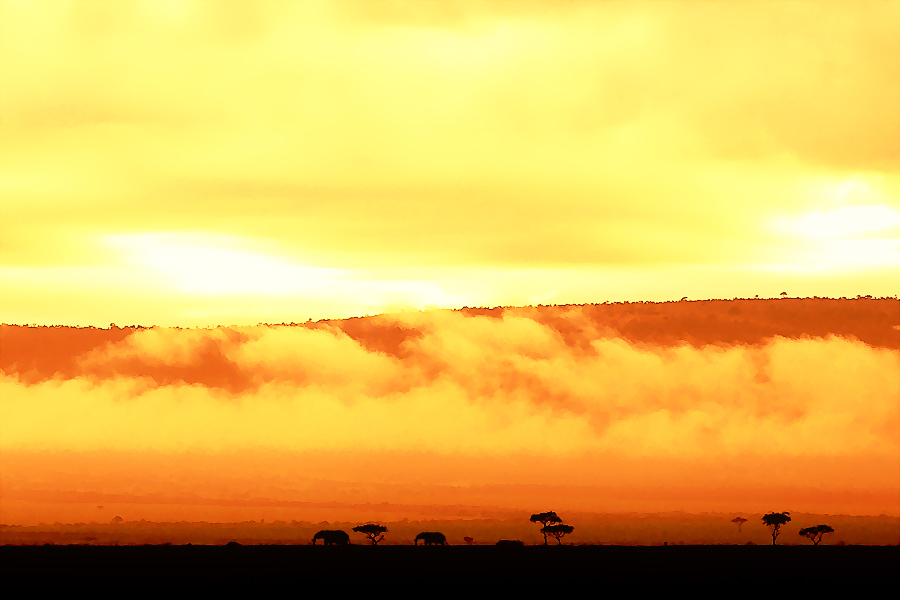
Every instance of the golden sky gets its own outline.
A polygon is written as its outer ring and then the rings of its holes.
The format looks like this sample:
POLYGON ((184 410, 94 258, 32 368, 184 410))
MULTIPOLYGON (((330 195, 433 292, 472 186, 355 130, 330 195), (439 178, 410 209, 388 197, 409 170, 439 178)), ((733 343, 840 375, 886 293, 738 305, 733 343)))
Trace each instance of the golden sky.
POLYGON ((0 523, 89 520, 101 504, 127 519, 360 518, 376 504, 383 518, 493 510, 622 511, 795 511, 897 515, 900 486, 900 302, 900 2, 620 2, 178 1, 0 1, 0 323, 160 326, 136 330, 4 327, 0 388, 0 523), (598 304, 605 302, 780 296, 791 298, 730 303, 598 304), (407 309, 545 305, 500 313, 407 309), (369 320, 320 321, 369 314, 369 320))
POLYGON ((0 6, 0 322, 19 323, 204 325, 294 321, 418 308, 719 297, 894 295, 900 286, 900 2, 401 2, 1 1, 0 6))

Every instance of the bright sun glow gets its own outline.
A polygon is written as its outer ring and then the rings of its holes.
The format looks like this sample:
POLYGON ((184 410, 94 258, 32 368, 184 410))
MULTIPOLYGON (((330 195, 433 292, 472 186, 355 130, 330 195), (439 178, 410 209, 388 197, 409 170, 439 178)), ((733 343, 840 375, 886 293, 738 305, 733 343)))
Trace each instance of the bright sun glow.
POLYGON ((869 205, 867 206, 846 206, 835 210, 810 212, 793 221, 788 225, 794 232, 810 238, 835 238, 888 229, 900 225, 900 212, 886 205, 869 205))
POLYGON ((379 278, 362 271, 306 266, 256 250, 253 241, 232 236, 221 236, 199 233, 180 233, 156 232, 141 234, 106 236, 104 242, 118 251, 124 251, 127 260, 139 271, 153 277, 161 276, 171 282, 173 290, 207 296, 246 295, 291 298, 346 298, 358 303, 360 312, 377 312, 418 307, 451 307, 463 304, 469 299, 445 293, 440 286, 430 281, 415 281, 379 278))
MULTIPOLYGON (((897 234, 897 229, 900 225, 900 212, 887 204, 845 205, 831 210, 816 210, 791 218, 781 218, 774 222, 774 230, 783 235, 794 247, 794 251, 788 261, 790 270, 805 272, 822 272, 845 269, 871 269, 900 267, 900 238, 897 234)), ((840 188, 839 192, 844 196, 851 192, 849 184, 840 188)))
POLYGON ((213 294, 224 293, 241 293, 281 295, 313 291, 342 277, 344 270, 301 266, 270 256, 246 250, 245 245, 235 238, 225 237, 221 238, 198 234, 173 234, 151 233, 132 235, 110 236, 106 239, 110 246, 127 250, 134 261, 152 270, 174 278, 176 287, 183 291, 213 294))
POLYGON ((861 240, 838 240, 829 242, 817 253, 812 256, 812 262, 820 267, 888 267, 895 266, 900 267, 900 240, 894 239, 863 239, 861 240))

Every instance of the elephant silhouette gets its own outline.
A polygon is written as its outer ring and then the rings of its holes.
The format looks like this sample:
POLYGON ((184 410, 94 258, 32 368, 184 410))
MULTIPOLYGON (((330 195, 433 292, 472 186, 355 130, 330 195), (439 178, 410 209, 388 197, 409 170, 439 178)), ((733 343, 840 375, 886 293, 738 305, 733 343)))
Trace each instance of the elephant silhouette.
POLYGON ((417 546, 419 539, 423 541, 424 545, 447 545, 445 534, 438 532, 420 532, 415 538, 414 542, 417 546))
POLYGON ((313 545, 316 545, 317 539, 322 539, 324 545, 345 545, 349 544, 349 535, 345 532, 341 530, 321 530, 315 534, 312 540, 313 545))

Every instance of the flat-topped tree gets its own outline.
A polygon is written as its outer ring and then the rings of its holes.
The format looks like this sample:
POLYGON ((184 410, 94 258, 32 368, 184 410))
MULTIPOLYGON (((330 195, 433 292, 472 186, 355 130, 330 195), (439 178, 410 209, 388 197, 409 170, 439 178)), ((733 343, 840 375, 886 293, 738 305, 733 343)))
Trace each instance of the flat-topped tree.
POLYGON ((557 541, 559 546, 561 544, 561 540, 563 536, 573 533, 574 527, 570 525, 560 524, 550 525, 543 527, 541 531, 544 535, 546 540, 547 535, 553 536, 557 541))
POLYGON ((732 523, 736 523, 737 524, 739 529, 739 534, 741 531, 741 527, 743 523, 747 521, 748 520, 738 516, 731 520, 732 523))
POLYGON ((541 531, 544 537, 544 545, 547 545, 547 534, 543 531, 550 525, 562 523, 562 519, 558 517, 556 513, 552 511, 542 513, 532 514, 530 518, 530 522, 535 523, 541 523, 543 527, 541 531))
POLYGON ((818 525, 810 527, 804 528, 799 531, 799 535, 808 538, 813 541, 814 546, 817 546, 821 540, 823 535, 827 533, 833 533, 834 529, 827 525, 818 525))
POLYGON ((779 535, 781 526, 791 521, 790 513, 788 512, 777 513, 773 512, 767 514, 762 517, 762 520, 765 525, 773 528, 772 532, 773 545, 775 545, 777 536, 779 535))
POLYGON ((372 545, 376 545, 385 538, 383 534, 388 530, 385 526, 369 523, 368 524, 357 526, 352 529, 355 532, 363 533, 370 541, 372 545))

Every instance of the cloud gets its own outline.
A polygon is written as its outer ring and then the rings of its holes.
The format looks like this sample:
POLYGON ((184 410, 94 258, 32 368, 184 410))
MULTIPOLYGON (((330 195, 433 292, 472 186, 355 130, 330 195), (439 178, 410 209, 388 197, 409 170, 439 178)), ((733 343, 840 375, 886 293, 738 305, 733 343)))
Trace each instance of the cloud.
MULTIPOLYGON (((563 311, 546 310, 550 322, 515 311, 477 316, 451 311, 413 312, 362 319, 345 332, 338 321, 303 326, 200 329, 145 329, 80 355, 76 369, 39 381, 25 369, 21 380, 15 364, 3 368, 4 446, 12 448, 47 448, 175 451, 196 448, 217 451, 233 447, 307 451, 318 448, 351 450, 414 449, 448 453, 502 455, 531 452, 565 455, 584 452, 605 452, 625 456, 698 458, 703 456, 759 453, 772 456, 892 456, 898 454, 896 393, 900 386, 896 349, 873 347, 853 339, 834 337, 792 339, 775 335, 757 344, 669 345, 632 341, 590 319, 588 308, 571 307, 563 311)), ((633 309, 654 311, 653 305, 633 305, 633 309)))
POLYGON ((43 4, 0 4, 0 66, 5 84, 0 103, 0 192, 4 220, 17 225, 0 240, 0 286, 6 290, 2 321, 107 325, 109 321, 183 326, 292 321, 378 313, 408 308, 522 304, 553 291, 557 302, 775 295, 788 283, 811 295, 895 294, 896 240, 824 240, 803 234, 811 227, 826 232, 846 209, 869 221, 900 206, 898 171, 897 7, 885 2, 816 5, 657 3, 531 3, 508 8, 489 2, 460 2, 449 8, 400 3, 374 9, 366 3, 173 3, 165 10, 143 2, 43 4), (54 300, 59 288, 67 289, 67 303, 54 300), (864 216, 857 205, 880 206, 864 216))
POLYGON ((403 4, 376 10, 363 4, 231 4, 219 7, 186 4, 176 15, 128 2, 122 9, 78 2, 61 10, 4 4, 2 132, 12 152, 0 153, 6 214, 28 232, 5 242, 14 264, 60 264, 75 255, 97 259, 88 248, 103 234, 198 230, 280 240, 295 253, 316 259, 309 267, 348 268, 377 265, 610 264, 747 260, 766 250, 765 220, 786 207, 808 208, 820 199, 795 189, 824 175, 882 174, 895 182, 898 149, 896 5, 882 2, 807 6, 777 4, 708 6, 694 3, 558 6, 540 3, 513 10, 475 1, 448 10, 403 4), (48 253, 36 247, 37 232, 63 230, 67 250, 48 253))

